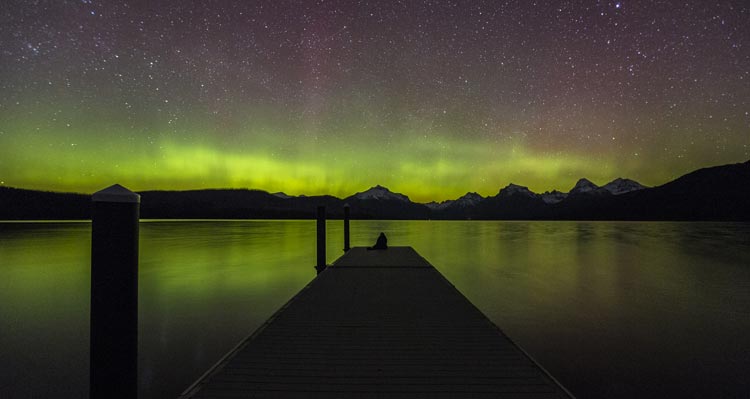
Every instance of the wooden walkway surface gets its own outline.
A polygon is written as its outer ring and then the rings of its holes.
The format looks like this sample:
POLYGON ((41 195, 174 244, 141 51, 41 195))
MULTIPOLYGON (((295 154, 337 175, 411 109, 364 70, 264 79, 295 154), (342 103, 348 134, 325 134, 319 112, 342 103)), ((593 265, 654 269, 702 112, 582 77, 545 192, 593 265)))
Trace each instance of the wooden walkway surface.
POLYGON ((410 247, 394 247, 381 251, 371 251, 358 247, 352 249, 321 273, 252 335, 242 342, 186 391, 181 398, 297 397, 346 398, 457 398, 568 398, 572 396, 495 326, 429 263, 410 247))

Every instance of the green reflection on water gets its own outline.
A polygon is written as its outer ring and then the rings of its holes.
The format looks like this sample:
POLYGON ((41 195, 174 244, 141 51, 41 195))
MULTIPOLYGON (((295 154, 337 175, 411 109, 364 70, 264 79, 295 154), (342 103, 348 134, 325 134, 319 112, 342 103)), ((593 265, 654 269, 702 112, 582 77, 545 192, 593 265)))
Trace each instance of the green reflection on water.
MULTIPOLYGON (((580 397, 704 396, 712 393, 727 396, 750 390, 741 370, 749 370, 750 331, 750 228, 747 224, 711 223, 508 222, 352 221, 352 246, 372 245, 380 230, 387 233, 390 245, 412 245, 507 333, 580 397)), ((315 221, 146 221, 141 224, 140 282, 140 398, 174 397, 242 338, 250 333, 315 276, 315 221)), ((0 368, 11 371, 0 377, 0 397, 82 397, 87 393, 90 223, 0 223, 0 349, 0 368)), ((328 221, 327 261, 332 262, 343 252, 342 222, 328 221)))
POLYGON ((88 329, 89 291, 88 264, 90 260, 90 225, 86 223, 0 223, 0 354, 0 369, 4 370, 0 377, 0 397, 80 397, 88 381, 88 329))

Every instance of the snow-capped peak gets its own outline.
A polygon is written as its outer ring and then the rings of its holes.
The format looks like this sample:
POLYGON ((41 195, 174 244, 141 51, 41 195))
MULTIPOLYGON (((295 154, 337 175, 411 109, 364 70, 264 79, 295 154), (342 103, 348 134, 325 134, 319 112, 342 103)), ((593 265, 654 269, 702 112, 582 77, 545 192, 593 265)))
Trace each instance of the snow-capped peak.
POLYGON ((589 192, 596 191, 600 187, 585 178, 580 178, 574 187, 570 190, 569 194, 587 193, 589 192))
POLYGON ((475 192, 470 192, 466 194, 455 200, 449 200, 443 201, 439 203, 434 201, 424 204, 424 205, 433 210, 443 210, 449 207, 458 207, 463 208, 475 206, 477 204, 485 198, 475 192))
POLYGON ((618 178, 607 184, 601 187, 614 195, 618 195, 633 191, 644 189, 646 187, 639 183, 630 179, 618 178))
POLYGON ((270 194, 279 198, 286 199, 293 198, 292 196, 288 195, 283 192, 275 192, 277 193, 272 193, 270 194))
POLYGON ((517 185, 512 183, 507 186, 499 191, 498 196, 509 196, 519 194, 524 195, 530 197, 535 197, 536 194, 529 190, 528 187, 517 185))
POLYGON ((361 200, 394 200, 406 202, 410 201, 408 197, 402 194, 392 192, 388 189, 379 185, 374 186, 369 189, 363 192, 356 193, 354 197, 361 200))

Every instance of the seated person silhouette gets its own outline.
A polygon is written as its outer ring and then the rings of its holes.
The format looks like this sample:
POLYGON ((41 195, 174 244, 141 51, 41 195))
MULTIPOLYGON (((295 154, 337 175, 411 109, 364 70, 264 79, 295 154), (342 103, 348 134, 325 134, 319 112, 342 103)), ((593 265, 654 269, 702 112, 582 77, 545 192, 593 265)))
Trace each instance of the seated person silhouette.
POLYGON ((382 231, 377 239, 375 246, 369 247, 368 246, 367 250, 386 250, 387 248, 387 239, 384 233, 382 231))

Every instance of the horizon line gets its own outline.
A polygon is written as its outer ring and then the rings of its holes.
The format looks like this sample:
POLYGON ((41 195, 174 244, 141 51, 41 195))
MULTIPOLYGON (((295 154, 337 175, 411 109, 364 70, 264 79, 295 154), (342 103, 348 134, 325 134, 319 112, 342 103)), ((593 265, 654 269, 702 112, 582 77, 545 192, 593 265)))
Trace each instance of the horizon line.
MULTIPOLYGON (((501 186, 495 194, 484 195, 476 191, 467 191, 456 198, 452 198, 440 201, 436 200, 421 202, 414 202, 409 195, 399 192, 393 191, 381 184, 375 184, 364 190, 355 192, 342 198, 330 193, 322 194, 290 194, 283 191, 269 190, 259 188, 243 187, 210 187, 175 189, 169 189, 155 188, 139 190, 131 190, 137 193, 158 191, 165 192, 211 191, 230 191, 234 190, 255 191, 265 192, 271 195, 278 194, 283 194, 293 198, 298 197, 315 197, 328 196, 340 199, 345 199, 355 195, 377 187, 382 187, 387 189, 391 193, 404 195, 412 202, 422 204, 433 203, 431 202, 439 203, 454 200, 471 193, 478 194, 484 198, 488 198, 498 194, 503 189, 511 185, 514 185, 527 188, 534 194, 539 194, 550 193, 555 191, 567 193, 575 187, 575 183, 568 191, 561 191, 557 189, 548 190, 538 193, 521 184, 510 182, 503 186, 501 186)), ((750 158, 747 161, 700 167, 687 172, 657 185, 645 185, 634 179, 623 177, 617 177, 602 185, 597 184, 585 177, 581 177, 576 180, 576 183, 584 179, 590 181, 598 187, 602 187, 619 179, 624 179, 633 181, 647 188, 652 188, 661 186, 693 172, 703 169, 732 165, 750 163, 750 158)), ((105 186, 98 190, 91 193, 76 191, 57 191, 54 189, 40 189, 6 185, 3 180, 0 184, 0 188, 5 188, 34 191, 62 194, 91 195, 96 192, 110 186, 105 186)), ((115 182, 110 184, 119 184, 119 182, 115 182)))

